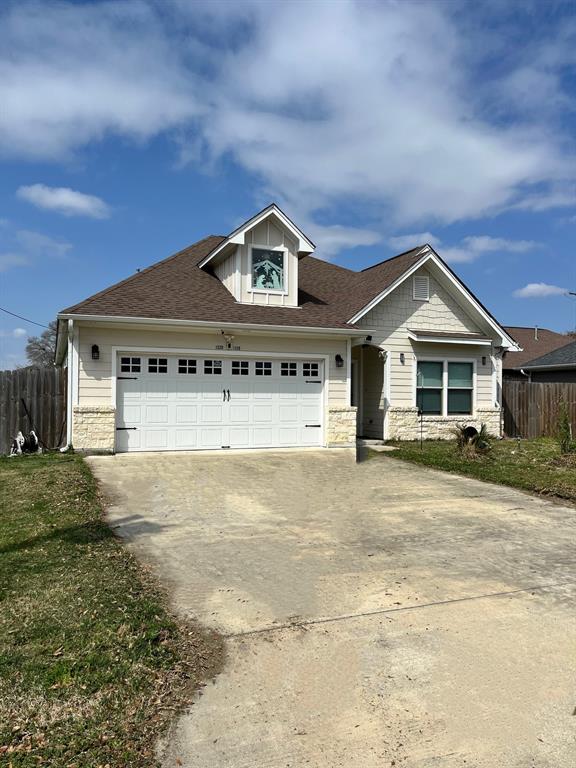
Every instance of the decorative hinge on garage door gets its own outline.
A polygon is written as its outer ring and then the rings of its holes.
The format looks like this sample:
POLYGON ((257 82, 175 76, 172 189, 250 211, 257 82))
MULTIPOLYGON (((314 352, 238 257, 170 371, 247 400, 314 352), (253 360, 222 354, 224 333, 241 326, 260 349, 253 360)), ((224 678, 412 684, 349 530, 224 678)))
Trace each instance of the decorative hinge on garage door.
POLYGON ((119 376, 118 375, 117 380, 137 380, 138 377, 133 377, 119 376))
POLYGON ((116 431, 124 431, 133 430, 137 430, 137 427, 116 427, 116 431))
POLYGON ((306 380, 305 383, 322 383, 322 381, 320 380, 306 380))
POLYGON ((308 428, 319 428, 322 426, 319 424, 306 424, 305 427, 308 428))

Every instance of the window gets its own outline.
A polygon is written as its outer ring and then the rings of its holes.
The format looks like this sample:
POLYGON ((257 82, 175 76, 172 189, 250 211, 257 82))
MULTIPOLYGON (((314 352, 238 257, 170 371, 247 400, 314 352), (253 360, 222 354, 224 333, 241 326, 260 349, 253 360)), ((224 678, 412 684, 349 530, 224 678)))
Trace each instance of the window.
POLYGON ((418 276, 414 276, 413 281, 413 300, 429 301, 429 277, 420 275, 418 276))
POLYGON ((473 411, 474 366, 472 362, 426 361, 418 361, 417 366, 417 406, 423 414, 436 415, 470 415, 473 411))
POLYGON ((281 376, 297 376, 297 362, 281 362, 281 376))
POLYGON ((121 361, 120 369, 122 373, 141 373, 141 357, 121 357, 121 361))
POLYGON ((428 414, 441 415, 443 411, 442 403, 443 395, 443 362, 422 362, 417 363, 417 407, 424 414, 428 414))
POLYGON ((205 359, 204 362, 204 374, 211 375, 222 375, 222 360, 213 360, 205 359))
POLYGON ((232 360, 232 375, 249 375, 249 361, 240 361, 232 360))
POLYGON ((258 248, 252 248, 252 288, 259 290, 283 291, 285 288, 285 252, 283 251, 258 248))
POLYGON ((148 358, 148 373, 158 373, 160 374, 167 373, 168 366, 167 363, 167 358, 148 358))
POLYGON ((194 359, 178 359, 178 374, 196 374, 197 370, 197 361, 194 359))
POLYGON ((315 362, 304 362, 302 366, 302 372, 304 377, 319 377, 319 363, 315 362))
POLYGON ((447 410, 448 414, 472 414, 473 375, 473 363, 448 362, 448 387, 447 410))
POLYGON ((272 363, 268 362, 256 361, 255 364, 255 374, 257 375, 272 376, 272 363))

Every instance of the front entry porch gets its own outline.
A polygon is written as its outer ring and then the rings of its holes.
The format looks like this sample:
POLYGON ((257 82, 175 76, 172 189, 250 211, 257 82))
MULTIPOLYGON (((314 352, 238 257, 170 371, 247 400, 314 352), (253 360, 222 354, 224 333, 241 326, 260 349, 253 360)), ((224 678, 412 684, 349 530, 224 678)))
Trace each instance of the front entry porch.
POLYGON ((352 405, 357 407, 357 438, 384 440, 387 436, 387 413, 389 402, 387 395, 387 377, 386 352, 379 347, 369 344, 362 344, 352 348, 352 405))

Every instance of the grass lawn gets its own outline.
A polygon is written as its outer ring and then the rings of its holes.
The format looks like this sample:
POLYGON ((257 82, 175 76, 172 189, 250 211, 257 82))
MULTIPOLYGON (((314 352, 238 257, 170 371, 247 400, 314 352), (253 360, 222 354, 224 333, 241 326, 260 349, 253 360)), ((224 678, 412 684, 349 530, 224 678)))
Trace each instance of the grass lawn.
POLYGON ((15 768, 46 765, 52 768, 133 768, 155 766, 154 747, 157 738, 177 709, 190 699, 194 690, 218 671, 223 656, 221 639, 194 625, 180 623, 167 612, 164 597, 151 577, 132 557, 102 520, 102 508, 94 480, 86 464, 76 455, 46 455, 0 460, 0 765, 15 768))
POLYGON ((553 440, 544 438, 518 441, 512 440, 497 441, 487 455, 472 459, 466 459, 457 450, 453 441, 424 441, 422 451, 418 442, 406 442, 394 443, 398 450, 386 455, 450 472, 471 476, 479 479, 507 485, 541 494, 550 495, 576 502, 576 454, 561 456, 557 443, 553 440))

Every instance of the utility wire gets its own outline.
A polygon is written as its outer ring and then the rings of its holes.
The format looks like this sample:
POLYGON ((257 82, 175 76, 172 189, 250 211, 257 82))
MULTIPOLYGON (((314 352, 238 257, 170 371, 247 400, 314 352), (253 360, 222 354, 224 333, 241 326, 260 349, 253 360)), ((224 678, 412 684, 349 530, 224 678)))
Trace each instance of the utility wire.
POLYGON ((5 312, 5 313, 22 320, 28 323, 36 325, 45 328, 49 327, 43 324, 33 321, 18 314, 12 312, 4 308, 0 307, 0 311, 5 312))

